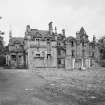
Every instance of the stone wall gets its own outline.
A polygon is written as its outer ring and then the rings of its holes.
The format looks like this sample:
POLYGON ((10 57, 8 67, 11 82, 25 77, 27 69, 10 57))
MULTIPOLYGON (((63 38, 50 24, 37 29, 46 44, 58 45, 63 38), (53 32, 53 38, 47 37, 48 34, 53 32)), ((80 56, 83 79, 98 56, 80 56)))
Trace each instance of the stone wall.
POLYGON ((28 68, 32 69, 40 67, 40 68, 44 67, 42 68, 51 67, 57 67, 57 51, 55 46, 56 44, 56 42, 51 42, 51 44, 50 48, 51 46, 50 51, 49 53, 47 43, 45 46, 42 44, 41 43, 39 47, 34 46, 35 44, 35 42, 32 48, 31 45, 29 49, 28 50, 28 68))

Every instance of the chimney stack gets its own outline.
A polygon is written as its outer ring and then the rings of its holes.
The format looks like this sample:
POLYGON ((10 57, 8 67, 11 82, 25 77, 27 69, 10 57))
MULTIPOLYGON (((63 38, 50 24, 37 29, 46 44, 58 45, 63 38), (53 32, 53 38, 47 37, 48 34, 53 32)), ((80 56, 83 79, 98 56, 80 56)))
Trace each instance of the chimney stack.
POLYGON ((27 25, 26 28, 26 32, 30 32, 30 25, 27 25))
POLYGON ((57 34, 57 28, 55 26, 55 34, 57 34))
POLYGON ((52 23, 54 22, 50 22, 49 25, 49 32, 51 36, 53 32, 53 28, 52 23))
POLYGON ((62 29, 62 33, 64 37, 65 35, 65 29, 62 29))
POLYGON ((93 42, 96 42, 96 38, 94 34, 93 37, 93 42))
POLYGON ((12 37, 12 31, 10 29, 9 34, 9 39, 13 38, 12 37))

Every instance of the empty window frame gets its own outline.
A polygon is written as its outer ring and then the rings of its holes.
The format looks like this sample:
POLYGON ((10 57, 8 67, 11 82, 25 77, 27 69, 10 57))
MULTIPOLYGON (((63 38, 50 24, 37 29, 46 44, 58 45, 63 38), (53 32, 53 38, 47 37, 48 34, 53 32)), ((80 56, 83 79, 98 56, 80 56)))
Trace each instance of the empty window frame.
POLYGON ((40 57, 40 54, 36 54, 36 57, 40 57))
POLYGON ((74 43, 75 42, 71 41, 71 46, 74 47, 74 43))
POLYGON ((71 56, 74 57, 75 57, 75 51, 73 49, 71 52, 71 56))
POLYGON ((58 64, 61 64, 61 60, 59 58, 58 60, 58 64))

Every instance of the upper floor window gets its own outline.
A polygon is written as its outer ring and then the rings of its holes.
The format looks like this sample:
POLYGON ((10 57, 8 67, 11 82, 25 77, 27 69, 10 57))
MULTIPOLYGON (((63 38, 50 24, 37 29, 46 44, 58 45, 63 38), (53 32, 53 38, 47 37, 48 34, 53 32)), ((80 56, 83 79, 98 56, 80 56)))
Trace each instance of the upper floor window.
POLYGON ((47 54, 47 59, 50 59, 51 55, 52 54, 47 54))
POLYGON ((83 49, 82 51, 82 55, 84 58, 85 54, 85 49, 83 49))
POLYGON ((84 43, 83 41, 82 44, 83 48, 85 44, 84 43))
POLYGON ((50 39, 47 39, 47 41, 50 41, 50 39))
POLYGON ((61 55, 61 51, 59 49, 58 51, 58 55, 61 55))
POLYGON ((94 57, 94 51, 92 54, 92 57, 94 57))
POLYGON ((37 38, 36 37, 36 41, 39 41, 41 39, 37 38))
POLYGON ((19 49, 19 45, 15 45, 16 49, 19 49))
POLYGON ((36 54, 36 57, 40 57, 40 54, 36 54))
POLYGON ((74 47, 74 43, 75 42, 71 41, 71 46, 74 47))
POLYGON ((61 45, 59 41, 57 44, 59 47, 61 45))
POLYGON ((11 60, 12 58, 15 62, 16 60, 16 55, 11 55, 11 60))

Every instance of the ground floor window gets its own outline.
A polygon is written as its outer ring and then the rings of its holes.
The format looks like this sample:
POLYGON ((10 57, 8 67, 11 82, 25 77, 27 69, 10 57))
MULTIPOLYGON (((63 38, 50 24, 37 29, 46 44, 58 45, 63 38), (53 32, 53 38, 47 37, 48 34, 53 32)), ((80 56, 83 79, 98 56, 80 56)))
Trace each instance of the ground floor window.
POLYGON ((58 63, 59 64, 61 64, 61 60, 59 58, 58 63))
POLYGON ((47 58, 48 60, 51 56, 51 54, 47 54, 47 58))

